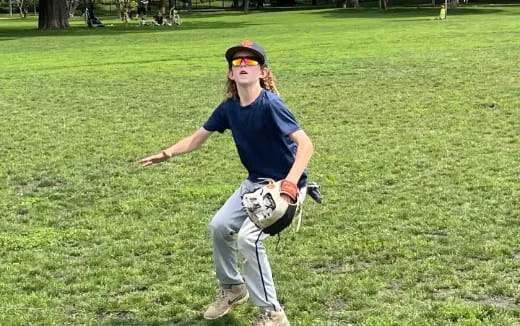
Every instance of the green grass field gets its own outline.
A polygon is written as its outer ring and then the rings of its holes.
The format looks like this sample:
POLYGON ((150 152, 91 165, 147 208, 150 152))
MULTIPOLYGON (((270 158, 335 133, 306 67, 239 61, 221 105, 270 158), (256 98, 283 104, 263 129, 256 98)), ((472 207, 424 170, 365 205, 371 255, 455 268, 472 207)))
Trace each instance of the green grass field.
POLYGON ((184 23, 179 28, 123 26, 115 19, 104 18, 105 29, 85 29, 81 20, 72 20, 70 31, 35 31, 36 19, 0 19, 0 306, 0 325, 124 325, 139 326, 194 325, 247 326, 257 315, 252 304, 241 306, 224 319, 210 323, 202 320, 202 314, 217 290, 206 223, 245 176, 229 133, 214 136, 198 151, 150 168, 140 168, 136 160, 158 151, 199 128, 222 98, 226 69, 224 50, 243 39, 253 39, 266 47, 281 95, 313 140, 316 151, 309 168, 312 179, 321 183, 325 200, 321 206, 308 199, 301 231, 286 231, 277 250, 275 238, 266 241, 279 294, 293 325, 332 326, 346 325, 381 326, 520 326, 520 7, 481 7, 451 10, 447 21, 434 20, 439 8, 366 9, 256 12, 246 16, 239 13, 183 14, 184 23))

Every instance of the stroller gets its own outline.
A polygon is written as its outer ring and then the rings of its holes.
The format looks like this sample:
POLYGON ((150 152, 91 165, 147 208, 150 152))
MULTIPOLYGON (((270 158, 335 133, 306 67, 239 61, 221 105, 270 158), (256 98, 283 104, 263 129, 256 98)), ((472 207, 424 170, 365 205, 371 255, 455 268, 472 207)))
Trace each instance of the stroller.
POLYGON ((179 25, 181 24, 181 20, 177 10, 174 7, 170 9, 170 12, 167 20, 167 24, 168 26, 179 25))
POLYGON ((92 9, 85 8, 85 14, 84 12, 86 26, 91 27, 105 27, 105 26, 101 21, 101 20, 96 17, 94 13, 94 10, 92 9))

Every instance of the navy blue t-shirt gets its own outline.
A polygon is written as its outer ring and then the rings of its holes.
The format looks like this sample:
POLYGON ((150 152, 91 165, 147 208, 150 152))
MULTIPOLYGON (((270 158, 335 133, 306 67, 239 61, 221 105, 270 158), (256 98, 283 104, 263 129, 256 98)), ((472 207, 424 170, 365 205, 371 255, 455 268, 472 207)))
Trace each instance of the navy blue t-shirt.
MULTIPOLYGON (((230 128, 242 163, 249 173, 248 179, 254 182, 258 182, 260 178, 271 178, 275 180, 285 179, 294 162, 297 146, 288 135, 300 129, 299 125, 293 115, 282 100, 272 92, 262 89, 261 93, 254 102, 245 107, 241 107, 238 99, 228 99, 222 102, 213 112, 203 127, 208 131, 217 131, 221 133, 230 128)), ((297 184, 301 187, 306 184, 307 175, 305 171, 297 184)))

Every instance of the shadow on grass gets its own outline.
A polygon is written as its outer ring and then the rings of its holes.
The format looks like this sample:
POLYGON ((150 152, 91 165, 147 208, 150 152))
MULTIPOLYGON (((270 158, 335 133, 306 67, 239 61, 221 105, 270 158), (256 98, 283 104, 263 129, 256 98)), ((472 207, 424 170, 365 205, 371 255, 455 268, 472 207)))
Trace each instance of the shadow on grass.
MULTIPOLYGON (((249 14, 262 14, 276 12, 283 12, 300 11, 302 15, 321 15, 326 18, 339 18, 348 17, 371 18, 385 18, 414 17, 427 15, 428 16, 439 16, 440 6, 431 7, 431 5, 423 6, 399 6, 391 7, 386 10, 378 9, 378 5, 375 1, 371 6, 362 6, 356 9, 352 8, 332 8, 330 6, 304 6, 282 7, 272 7, 260 9, 253 9, 249 14)), ((475 15, 494 14, 507 11, 503 8, 493 7, 462 6, 456 9, 448 9, 449 15, 475 15)), ((221 10, 212 12, 198 12, 194 13, 194 17, 201 18, 211 18, 225 16, 236 16, 243 15, 243 12, 221 10)), ((185 17, 190 17, 187 13, 185 17)))
MULTIPOLYGON (((172 54, 169 58, 165 59, 144 60, 124 61, 111 61, 109 65, 126 66, 130 66, 130 67, 139 65, 148 64, 157 64, 163 62, 172 62, 176 58, 172 54)), ((45 67, 39 68, 40 71, 52 70, 61 69, 59 70, 75 69, 77 70, 82 68, 95 67, 99 67, 99 63, 94 63, 81 64, 69 65, 64 65, 45 67)), ((15 70, 19 73, 31 72, 35 69, 29 67, 25 69, 23 68, 18 68, 15 70)))
MULTIPOLYGON (((390 19, 401 18, 428 17, 435 17, 439 15, 439 8, 430 7, 426 8, 422 7, 402 7, 400 8, 390 8, 386 10, 382 10, 375 8, 363 8, 355 9, 351 8, 345 9, 340 8, 316 12, 312 12, 311 14, 320 15, 326 18, 373 18, 382 19, 386 18, 390 19)), ((505 10, 497 8, 472 8, 461 8, 448 10, 449 16, 472 15, 477 15, 496 14, 505 10)))
POLYGON ((240 321, 233 316, 228 315, 222 318, 216 320, 210 321, 202 319, 197 319, 182 321, 177 320, 163 321, 145 321, 122 319, 117 319, 105 321, 100 324, 103 326, 244 326, 246 325, 245 321, 240 321))
POLYGON ((122 23, 111 26, 111 22, 105 23, 107 26, 103 28, 90 28, 83 26, 74 25, 65 30, 38 30, 35 24, 34 29, 26 26, 16 27, 2 27, 0 30, 0 41, 10 40, 27 37, 50 36, 55 37, 62 36, 66 37, 83 36, 116 35, 128 33, 129 34, 156 33, 182 33, 182 31, 203 29, 214 30, 222 29, 241 28, 246 26, 257 25, 253 23, 221 22, 223 21, 215 22, 203 21, 205 22, 188 22, 183 24, 179 27, 157 26, 148 26, 130 25, 124 26, 122 23))
MULTIPOLYGON (((187 21, 178 27, 139 26, 136 22, 126 26, 113 17, 106 17, 105 28, 89 28, 75 24, 79 21, 73 21, 72 27, 66 30, 53 30, 41 31, 37 29, 37 22, 34 18, 34 27, 30 27, 26 24, 19 26, 13 27, 12 24, 5 27, 0 26, 0 41, 4 41, 27 37, 50 36, 93 36, 104 35, 154 33, 181 33, 188 30, 212 30, 236 28, 237 29, 258 24, 250 22, 196 21, 187 21)), ((250 15, 287 11, 301 11, 301 15, 318 15, 324 18, 360 18, 391 19, 400 18, 408 20, 415 18, 438 17, 440 8, 434 7, 398 7, 381 10, 377 8, 367 8, 349 9, 337 8, 307 11, 299 6, 289 8, 272 8, 252 11, 250 15)), ((449 16, 494 14, 507 11, 503 8, 491 7, 463 7, 448 10, 449 16)), ((235 11, 217 11, 219 12, 196 13, 192 15, 185 14, 185 17, 204 18, 216 18, 222 16, 232 16, 243 15, 243 13, 235 11)), ((8 19, 12 22, 16 19, 8 19)))

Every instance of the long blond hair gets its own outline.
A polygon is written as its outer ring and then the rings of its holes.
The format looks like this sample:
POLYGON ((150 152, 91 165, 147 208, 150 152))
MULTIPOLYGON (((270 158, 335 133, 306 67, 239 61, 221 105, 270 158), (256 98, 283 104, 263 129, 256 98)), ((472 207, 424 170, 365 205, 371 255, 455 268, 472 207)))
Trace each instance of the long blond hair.
MULTIPOLYGON (((279 96, 279 93, 275 85, 275 79, 269 68, 267 70, 267 74, 265 78, 260 78, 260 86, 265 89, 279 96)), ((238 99, 239 97, 236 82, 231 80, 228 75, 227 80, 225 87, 225 92, 226 98, 231 99, 238 99)), ((262 69, 266 68, 266 66, 262 66, 262 69)))

